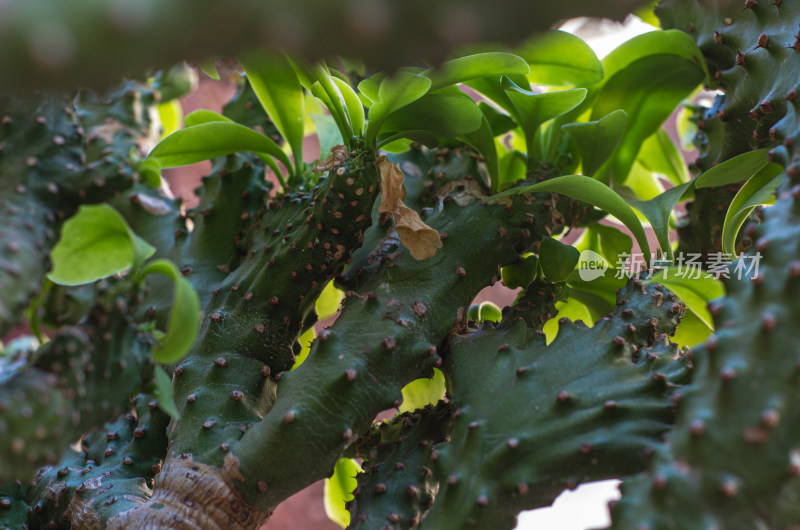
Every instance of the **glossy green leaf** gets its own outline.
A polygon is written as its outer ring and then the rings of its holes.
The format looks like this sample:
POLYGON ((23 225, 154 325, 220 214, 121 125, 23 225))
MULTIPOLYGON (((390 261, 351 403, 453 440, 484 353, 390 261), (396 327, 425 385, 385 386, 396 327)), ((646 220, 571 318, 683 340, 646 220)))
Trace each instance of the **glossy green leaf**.
POLYGON ((621 141, 627 125, 627 116, 624 110, 616 110, 598 120, 586 122, 579 122, 563 125, 562 129, 570 134, 578 145, 581 155, 583 174, 593 177, 606 160, 610 157, 621 141))
POLYGON ((373 104, 370 108, 368 114, 369 120, 365 134, 368 146, 376 138, 384 123, 394 112, 418 100, 428 92, 431 85, 431 80, 425 77, 401 71, 391 77, 382 78, 373 104))
POLYGON ((672 252, 669 237, 669 218, 673 209, 685 194, 690 190, 693 183, 689 182, 678 186, 674 187, 666 191, 650 200, 644 201, 629 199, 628 203, 642 213, 649 221, 655 233, 662 251, 666 254, 668 258, 672 258, 672 252))
POLYGON ((644 57, 633 62, 611 76, 597 95, 592 108, 591 119, 595 120, 621 108, 631 117, 622 139, 614 154, 604 166, 599 178, 605 182, 624 183, 643 142, 657 131, 679 103, 693 91, 703 79, 703 70, 694 61, 678 55, 664 53, 644 57))
POLYGON ((326 105, 331 113, 335 118, 340 130, 346 146, 348 145, 353 135, 353 130, 347 112, 347 107, 344 96, 327 68, 325 64, 317 64, 313 69, 317 81, 312 85, 312 92, 319 97, 326 105), (321 97, 319 88, 325 93, 325 97, 321 97))
POLYGON ((529 163, 537 151, 536 146, 536 133, 541 125, 550 120, 566 113, 578 106, 586 98, 587 90, 582 88, 550 92, 538 94, 521 88, 506 78, 505 83, 505 92, 517 110, 518 122, 525 135, 529 163))
POLYGON ((662 54, 673 55, 690 61, 707 74, 705 63, 702 53, 693 39, 685 32, 678 30, 665 30, 648 32, 630 39, 609 53, 602 61, 605 72, 605 80, 607 80, 636 61, 651 56, 662 54))
POLYGON ((384 121, 379 138, 382 142, 386 138, 396 139, 397 135, 409 131, 424 131, 433 135, 437 138, 452 138, 470 133, 479 129, 482 123, 483 115, 475 103, 468 97, 464 95, 459 96, 438 94, 429 94, 407 105, 402 109, 395 112, 384 121))
POLYGON ((185 128, 212 122, 234 122, 226 116, 210 110, 200 109, 187 114, 184 121, 185 128))
POLYGON ((491 128, 493 136, 499 136, 506 133, 516 127, 516 122, 508 115, 496 109, 492 106, 481 100, 478 105, 488 122, 491 128))
POLYGON ((749 179, 769 163, 768 156, 769 149, 765 149, 756 150, 744 153, 723 162, 718 165, 713 167, 697 177, 694 182, 695 188, 719 187, 749 179))
POLYGON ((534 255, 529 255, 521 263, 511 264, 501 268, 501 276, 503 284, 510 289, 525 288, 537 277, 538 267, 539 262, 538 257, 534 255))
POLYGON ((157 400, 158 406, 160 409, 174 419, 178 419, 180 415, 175 403, 172 381, 162 366, 155 365, 154 369, 155 373, 154 382, 155 390, 154 394, 157 400))
POLYGON ((646 259, 649 260, 650 248, 643 228, 636 214, 621 196, 604 184, 588 177, 577 175, 570 175, 553 178, 549 180, 531 185, 514 188, 493 196, 494 199, 517 194, 544 191, 559 193, 591 204, 618 218, 634 235, 646 259))
POLYGON ((777 164, 768 164, 751 177, 737 193, 728 208, 723 226, 722 241, 722 248, 723 252, 732 256, 736 255, 735 248, 736 238, 742 226, 752 211, 759 205, 768 204, 774 201, 774 193, 782 179, 782 167, 777 164))
POLYGON ((679 185, 688 181, 690 177, 688 169, 679 149, 672 141, 667 132, 662 128, 642 142, 637 160, 644 168, 652 172, 663 174, 675 185, 679 185))
MULTIPOLYGON (((477 91, 504 110, 517 122, 519 117, 515 106, 505 91, 505 82, 506 76, 494 77, 479 78, 465 83, 465 85, 477 91)), ((526 76, 521 80, 517 76, 509 78, 519 87, 526 88, 524 85, 528 85, 526 76), (523 79, 525 83, 520 83, 523 79)))
POLYGON ((377 102, 379 97, 379 92, 382 81, 386 78, 386 74, 383 72, 378 72, 363 80, 357 86, 359 93, 368 99, 373 103, 377 102))
POLYGON ((275 156, 287 169, 292 167, 291 161, 278 145, 266 136, 238 123, 219 121, 196 125, 177 131, 160 142, 149 154, 148 158, 158 158, 164 168, 187 165, 239 152, 250 152, 275 156))
POLYGON ((474 131, 461 135, 460 139, 480 153, 483 157, 486 163, 486 167, 493 184, 499 180, 499 159, 493 131, 491 126, 486 118, 484 113, 482 113, 480 127, 474 131))
POLYGON ((303 90, 293 67, 282 54, 274 55, 251 55, 240 61, 250 83, 260 102, 280 133, 286 140, 296 161, 299 174, 302 161, 302 152, 304 133, 305 111, 303 90))
POLYGON ((502 156, 500 160, 500 179, 495 188, 493 183, 493 191, 504 191, 507 187, 512 186, 517 182, 526 178, 526 171, 527 161, 524 155, 519 151, 513 150, 502 156))
POLYGON ((175 264, 168 260, 160 259, 149 263, 142 271, 142 275, 155 274, 162 274, 172 279, 174 284, 172 305, 170 309, 165 336, 160 341, 153 351, 153 359, 160 364, 170 364, 178 361, 189 351, 198 333, 200 321, 200 307, 199 298, 196 292, 189 282, 182 276, 175 264))
POLYGON ((329 519, 344 528, 348 526, 350 522, 350 513, 344 504, 353 499, 353 491, 357 486, 356 475, 360 472, 360 467, 354 460, 347 458, 340 458, 335 464, 332 476, 324 481, 324 495, 323 499, 325 511, 329 519))
POLYGON ((134 234, 122 216, 113 208, 107 204, 91 205, 83 205, 75 215, 64 223, 60 237, 51 254, 53 269, 48 275, 49 280, 62 285, 79 285, 93 282, 99 279, 108 277, 142 263, 155 252, 154 248, 134 234))
POLYGON ((586 87, 602 79, 604 71, 603 66, 592 49, 583 40, 569 33, 558 30, 553 30, 544 33, 526 42, 516 49, 516 53, 527 61, 530 66, 529 79, 532 84, 563 86, 575 86, 586 87))
POLYGON ((332 77, 343 97, 352 129, 354 135, 359 136, 363 133, 365 120, 365 115, 364 106, 356 93, 348 83, 337 77, 332 77))
POLYGON ((432 82, 430 90, 432 92, 448 86, 466 82, 475 79, 483 77, 517 74, 528 74, 530 68, 524 59, 511 53, 495 52, 489 52, 465 56, 445 62, 437 70, 427 70, 421 74, 430 78, 432 82))
POLYGON ((547 279, 553 282, 558 282, 565 281, 575 268, 580 257, 580 252, 572 246, 564 244, 552 238, 547 237, 541 240, 539 251, 539 261, 542 271, 547 279))
POLYGON ((587 230, 591 230, 597 234, 597 250, 608 262, 611 270, 615 269, 620 260, 620 256, 624 254, 630 254, 632 249, 632 238, 618 229, 613 227, 598 223, 592 223, 587 230))
POLYGON ((331 147, 343 144, 343 138, 334 118, 328 114, 311 114, 310 116, 315 127, 320 147, 320 159, 326 158, 331 152, 331 147))
POLYGON ((445 394, 445 379, 443 373, 439 370, 435 368, 433 370, 434 374, 432 378, 423 378, 415 380, 407 384, 402 390, 403 401, 398 408, 399 412, 412 411, 423 408, 428 405, 434 405, 444 398, 445 394))

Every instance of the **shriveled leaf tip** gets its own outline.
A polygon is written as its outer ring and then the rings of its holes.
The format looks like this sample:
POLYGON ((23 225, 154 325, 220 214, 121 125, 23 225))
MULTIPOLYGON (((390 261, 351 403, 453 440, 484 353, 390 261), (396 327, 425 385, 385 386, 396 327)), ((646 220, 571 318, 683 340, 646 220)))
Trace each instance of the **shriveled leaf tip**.
POLYGON ((418 213, 404 204, 403 199, 405 197, 404 176, 400 168, 385 157, 381 157, 378 161, 378 165, 381 175, 381 202, 378 208, 380 214, 390 214, 394 219, 398 236, 403 245, 409 250, 414 259, 423 260, 434 256, 437 250, 443 246, 438 232, 427 225, 422 221, 418 213))

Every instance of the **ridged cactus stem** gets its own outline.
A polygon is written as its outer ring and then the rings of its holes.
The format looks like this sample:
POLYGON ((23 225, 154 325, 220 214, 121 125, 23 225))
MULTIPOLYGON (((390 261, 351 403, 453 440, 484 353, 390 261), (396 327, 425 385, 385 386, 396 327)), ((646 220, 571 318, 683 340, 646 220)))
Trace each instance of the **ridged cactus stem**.
POLYGON ((635 277, 618 293, 614 311, 590 328, 561 319, 558 337, 547 347, 543 334, 529 329, 524 319, 517 318, 510 324, 485 324, 479 331, 453 337, 444 368, 456 420, 449 440, 429 449, 430 466, 443 482, 437 500, 422 524, 423 528, 441 529, 512 527, 518 511, 548 505, 565 487, 630 473, 643 469, 663 433, 669 429, 673 415, 672 391, 687 380, 687 364, 666 336, 673 334, 684 312, 679 299, 659 285, 649 285, 635 277))

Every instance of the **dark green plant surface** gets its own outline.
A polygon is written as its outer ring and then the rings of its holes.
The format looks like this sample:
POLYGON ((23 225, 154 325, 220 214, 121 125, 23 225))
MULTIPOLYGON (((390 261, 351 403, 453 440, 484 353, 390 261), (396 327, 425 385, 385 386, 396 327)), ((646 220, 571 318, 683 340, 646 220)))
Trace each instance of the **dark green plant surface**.
MULTIPOLYGON (((745 2, 745 7, 692 0, 666 0, 656 10, 664 28, 672 28, 684 31, 696 41, 706 60, 712 77, 710 89, 721 89, 710 108, 698 108, 693 119, 699 129, 694 142, 700 154, 693 165, 701 172, 742 153, 761 148, 773 148, 775 160, 785 165, 792 158, 787 154, 800 134, 795 102, 800 84, 800 42, 797 22, 800 18, 800 10, 795 2, 745 2)), ((721 250, 721 234, 727 208, 740 185, 698 191, 694 201, 687 206, 687 217, 678 232, 679 242, 678 252, 700 252, 705 256, 721 250)))
MULTIPOLYGON (((0 181, 2 185, 0 243, 0 334, 18 325, 24 310, 34 335, 51 326, 43 346, 28 338, 9 343, 0 360, 0 527, 257 529, 289 496, 334 472, 341 457, 362 459, 349 509, 351 528, 510 528, 519 511, 549 505, 562 490, 605 478, 624 478, 623 498, 612 511, 615 529, 790 528, 799 521, 798 416, 795 285, 800 274, 795 104, 797 6, 787 1, 730 11, 686 0, 666 0, 660 12, 665 26, 686 30, 650 34, 620 48, 602 62, 577 38, 558 31, 518 52, 466 56, 433 70, 406 70, 394 77, 368 76, 355 62, 307 64, 297 57, 246 57, 246 76, 222 116, 207 111, 189 116, 185 127, 159 143, 158 104, 190 89, 194 76, 184 65, 100 97, 84 91, 73 100, 0 96, 0 181), (667 219, 681 191, 696 193, 679 250, 717 251, 733 210, 768 202, 768 181, 782 180, 778 203, 765 211, 765 222, 745 233, 763 257, 758 277, 726 281, 728 295, 705 309, 704 283, 610 277, 632 240, 602 219, 608 212, 628 227, 645 253, 649 244, 633 205, 650 219, 667 256, 667 219), (44 283, 52 246, 89 204, 108 202, 141 240, 152 246, 106 280, 78 286, 44 283), (694 186, 659 126, 703 76, 703 58, 722 94, 711 111, 699 110, 700 171, 762 147, 769 148, 699 177, 732 185, 728 193, 694 186), (196 191, 198 206, 187 208, 156 183, 159 169, 211 159, 211 170, 196 191), (331 282, 344 292, 339 317, 302 353, 300 341, 320 317, 319 296, 331 282), (312 95, 331 112, 315 120, 325 159, 305 165, 300 150, 312 95), (501 280, 522 290, 510 308, 470 307, 480 290, 501 280), (578 249, 595 251, 611 265, 605 278, 589 281, 578 249), (407 392, 406 386, 437 375, 447 383, 427 404, 407 392), (706 314, 717 332, 692 350, 670 342, 693 345, 705 338, 696 327, 706 314), (577 249, 558 240, 565 232, 589 225, 577 249), (479 106, 457 89, 465 83, 494 102, 479 106), (668 175, 680 189, 661 193, 652 168, 668 175), (377 423, 379 413, 402 405, 408 411, 377 423), (758 190, 749 203, 732 193, 740 188, 758 190), (200 307, 179 294, 195 289, 200 307), (534 89, 540 82, 556 87, 542 94, 534 89), (580 314, 594 323, 561 317, 580 314)), ((75 64, 92 64, 80 41, 75 64)), ((152 31, 169 22, 173 1, 152 31)))
POLYGON ((544 31, 560 20, 580 15, 622 17, 643 2, 618 0, 601 5, 587 0, 565 6, 554 4, 520 5, 507 1, 490 7, 482 1, 446 1, 432 8, 427 2, 415 0, 399 4, 381 1, 367 7, 355 0, 316 1, 284 0, 267 5, 257 0, 237 0, 222 7, 209 0, 141 0, 132 5, 108 0, 92 3, 75 0, 54 4, 46 0, 13 0, 4 6, 0 16, 4 22, 0 39, 0 69, 16 74, 0 80, 0 90, 49 87, 60 89, 91 85, 115 83, 120 77, 154 67, 163 68, 183 60, 206 60, 212 54, 236 55, 258 45, 286 49, 314 60, 334 54, 358 57, 377 67, 390 69, 422 60, 441 61, 450 51, 473 41, 498 41, 514 45, 535 31, 544 31))
POLYGON ((98 303, 90 309, 88 317, 78 325, 64 327, 26 363, 21 363, 8 375, 0 393, 0 429, 2 433, 0 451, 14 458, 3 459, 0 476, 4 480, 21 478, 30 479, 35 469, 45 464, 54 464, 65 449, 64 440, 78 440, 82 433, 99 426, 110 418, 114 419, 129 408, 129 395, 153 378, 153 367, 150 352, 155 341, 153 337, 139 332, 128 314, 133 307, 127 297, 130 287, 123 285, 98 292, 98 303))

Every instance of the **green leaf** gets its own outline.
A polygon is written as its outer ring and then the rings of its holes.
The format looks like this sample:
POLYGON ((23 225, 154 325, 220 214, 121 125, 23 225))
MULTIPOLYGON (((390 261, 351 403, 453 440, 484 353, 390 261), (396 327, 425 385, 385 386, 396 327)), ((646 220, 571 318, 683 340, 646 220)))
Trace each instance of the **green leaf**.
POLYGON ((507 265, 501 268, 501 276, 503 284, 510 289, 525 288, 536 278, 538 270, 538 257, 534 255, 529 255, 520 263, 507 265))
POLYGON ((320 159, 326 158, 331 152, 331 147, 343 144, 343 138, 334 118, 328 114, 311 114, 311 119, 315 126, 320 147, 320 159))
POLYGON ((647 170, 665 175, 673 184, 678 185, 689 181, 690 176, 681 152, 673 142, 665 130, 661 128, 642 143, 638 156, 637 161, 647 170))
POLYGON ((783 168, 777 164, 768 164, 746 182, 736 195, 729 206, 723 226, 722 243, 722 249, 724 253, 734 256, 736 239, 741 228, 747 218, 756 206, 773 202, 774 198, 774 192, 780 183, 782 178, 781 174, 783 168))
POLYGON ((324 505, 325 511, 329 519, 344 528, 348 526, 350 522, 350 513, 344 504, 354 498, 352 493, 357 486, 356 476, 360 471, 360 467, 354 460, 347 458, 340 458, 336 463, 331 478, 325 479, 324 490, 324 505))
POLYGON ((476 131, 461 135, 460 139, 480 153, 483 157, 486 163, 486 167, 492 183, 497 183, 499 179, 499 159, 492 129, 484 114, 481 117, 481 125, 476 131))
POLYGON ((388 138, 395 140, 398 136, 407 131, 423 131, 442 139, 452 138, 474 132, 480 128, 483 118, 483 114, 474 102, 467 95, 458 95, 428 94, 392 114, 384 122, 378 138, 382 142, 388 138))
POLYGON ((525 135, 529 162, 533 160, 533 156, 537 151, 537 146, 535 142, 537 131, 542 124, 566 113, 578 106, 586 98, 587 90, 583 88, 549 92, 539 94, 520 88, 506 77, 505 82, 505 92, 517 110, 518 122, 525 135))
POLYGON ((364 106, 356 93, 348 83, 337 77, 332 77, 343 97, 354 135, 359 136, 363 133, 365 118, 364 106))
POLYGON ((481 322, 490 322, 499 323, 502 319, 502 311, 499 306, 490 301, 485 301, 480 304, 479 309, 478 320, 481 322))
POLYGON ((546 343, 549 344, 556 338, 560 327, 559 321, 563 318, 567 318, 573 322, 582 321, 591 327, 593 324, 593 319, 589 310, 582 302, 575 298, 570 297, 565 301, 556 303, 557 314, 543 325, 543 331, 546 337, 546 343))
POLYGON ((218 121, 196 125, 177 131, 160 142, 149 154, 148 158, 158 158, 164 168, 187 165, 239 152, 252 152, 274 156, 288 169, 292 168, 291 161, 278 145, 266 136, 238 123, 218 121))
POLYGON ((687 183, 674 187, 651 199, 646 201, 642 201, 630 199, 627 202, 642 213, 649 221, 654 231, 659 243, 661 249, 667 256, 670 260, 672 257, 672 251, 669 239, 669 218, 674 207, 691 188, 692 182, 687 183))
POLYGON ((173 390, 172 381, 166 372, 163 367, 157 365, 154 367, 155 373, 155 391, 154 393, 160 409, 174 419, 179 419, 180 415, 175 403, 173 390))
POLYGON ((113 208, 106 204, 89 206, 83 205, 75 215, 64 223, 60 237, 51 254, 53 269, 47 276, 52 282, 64 285, 79 285, 93 282, 99 279, 108 277, 142 263, 155 252, 155 248, 134 234, 121 215, 113 208))
POLYGON ((630 254, 632 247, 632 241, 631 237, 616 228, 598 223, 592 223, 588 229, 596 233, 598 244, 597 250, 608 262, 612 270, 615 269, 621 254, 630 254))
POLYGON ((683 58, 693 63, 708 76, 707 71, 702 53, 693 39, 683 31, 676 30, 648 32, 630 39, 609 53, 602 61, 605 72, 605 80, 609 79, 618 72, 626 68, 637 60, 660 54, 668 54, 683 58))
POLYGON ((508 115, 499 111, 492 106, 481 100, 478 105, 488 122, 491 128, 493 136, 499 136, 507 132, 516 127, 516 122, 508 115))
POLYGON ((175 99, 158 105, 157 109, 163 130, 160 138, 162 139, 172 133, 179 129, 183 126, 183 111, 179 100, 175 99))
POLYGON ((274 55, 251 55, 245 58, 241 62, 250 83, 263 107, 280 133, 286 140, 290 147, 296 163, 298 175, 301 171, 304 131, 305 111, 303 90, 293 67, 281 53, 274 55))
POLYGON ((443 399, 445 395, 445 380, 444 376, 440 370, 433 368, 434 375, 431 379, 423 378, 415 380, 407 384, 402 390, 403 401, 398 408, 399 412, 412 411, 423 408, 428 405, 432 405, 443 399))
POLYGON ((188 114, 185 118, 184 123, 185 127, 190 127, 206 123, 215 122, 234 122, 231 119, 223 115, 210 110, 200 109, 201 110, 196 110, 188 114))
POLYGON ((401 71, 393 77, 386 77, 381 80, 375 99, 369 96, 369 93, 365 92, 374 102, 368 112, 369 122, 365 133, 367 145, 371 145, 373 141, 377 136, 385 120, 393 113, 419 99, 428 92, 431 85, 431 80, 425 77, 401 71))
POLYGON ((360 94, 361 94, 373 103, 377 102, 379 97, 379 92, 382 81, 386 78, 386 74, 383 72, 378 72, 360 82, 357 87, 360 94))
POLYGON ((421 73, 430 78, 432 82, 430 90, 432 92, 448 86, 466 82, 477 78, 493 76, 517 74, 528 74, 530 68, 524 59, 511 53, 495 52, 489 52, 465 56, 443 63, 439 69, 435 71, 431 69, 421 73))
POLYGON ((158 188, 161 183, 161 175, 162 165, 158 159, 145 159, 138 164, 137 169, 140 176, 147 186, 154 189, 158 188))
POLYGON ((344 292, 336 287, 333 281, 329 281, 314 304, 317 315, 319 321, 324 320, 336 314, 344 297, 344 292))
POLYGON ((327 68, 325 64, 317 64, 313 69, 315 75, 317 80, 312 87, 312 92, 324 102, 335 119, 340 129, 342 136, 345 141, 345 145, 349 146, 349 142, 354 133, 347 112, 345 99, 337 84, 327 68), (325 97, 320 96, 320 92, 324 92, 325 97))
POLYGON ((578 145, 581 155, 583 174, 593 176, 608 159, 620 143, 627 125, 627 116, 624 110, 620 109, 612 112, 596 121, 566 124, 562 126, 563 130, 569 133, 578 145))
POLYGON ((597 119, 621 108, 631 117, 622 139, 614 154, 604 166, 600 178, 605 182, 624 183, 643 142, 657 131, 679 103, 693 91, 703 78, 703 69, 693 61, 678 55, 664 53, 644 57, 631 63, 608 79, 597 96, 592 107, 591 119, 597 119))
POLYGON ((500 179, 496 187, 496 191, 503 191, 507 186, 512 186, 517 182, 526 178, 526 167, 527 161, 524 155, 519 151, 514 150, 507 153, 500 159, 500 179))
POLYGON ((563 86, 577 86, 586 87, 602 79, 604 71, 603 66, 592 49, 581 39, 569 33, 558 30, 551 30, 524 43, 515 52, 527 61, 531 68, 528 77, 532 84, 563 86))
POLYGON ((542 271, 547 279, 553 282, 558 282, 565 281, 575 268, 580 257, 580 253, 577 249, 570 245, 566 245, 552 238, 547 237, 542 239, 539 249, 539 261, 542 271))
POLYGON ((191 285, 181 274, 175 264, 168 260, 160 259, 148 264, 142 271, 142 276, 150 274, 163 274, 172 279, 174 284, 172 303, 168 318, 166 333, 153 351, 153 359, 160 364, 168 364, 176 362, 182 358, 189 350, 197 336, 200 322, 200 308, 199 297, 191 285))
POLYGON ((765 148, 759 150, 747 152, 732 158, 718 165, 713 167, 697 177, 694 182, 695 188, 719 187, 749 179, 769 163, 768 157, 769 149, 765 148))
POLYGON ((589 203, 605 211, 619 219, 634 235, 648 263, 650 256, 650 248, 643 228, 636 214, 623 198, 603 183, 585 176, 575 175, 570 175, 555 178, 531 185, 514 188, 493 196, 491 199, 495 199, 517 194, 544 191, 554 192, 589 203))

